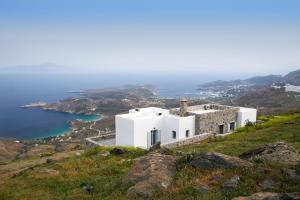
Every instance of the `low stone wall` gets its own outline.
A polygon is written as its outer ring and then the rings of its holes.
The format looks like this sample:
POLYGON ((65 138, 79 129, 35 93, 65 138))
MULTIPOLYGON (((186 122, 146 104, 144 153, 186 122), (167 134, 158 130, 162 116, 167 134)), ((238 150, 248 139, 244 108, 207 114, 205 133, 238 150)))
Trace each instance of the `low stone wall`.
POLYGON ((175 148, 180 146, 192 144, 206 139, 213 136, 215 134, 208 133, 204 133, 206 134, 197 135, 187 139, 183 139, 178 141, 166 144, 162 144, 161 146, 163 147, 170 148, 175 148))
POLYGON ((114 146, 115 144, 115 134, 109 134, 101 136, 97 136, 86 138, 85 139, 85 144, 86 148, 89 148, 97 146, 114 146))

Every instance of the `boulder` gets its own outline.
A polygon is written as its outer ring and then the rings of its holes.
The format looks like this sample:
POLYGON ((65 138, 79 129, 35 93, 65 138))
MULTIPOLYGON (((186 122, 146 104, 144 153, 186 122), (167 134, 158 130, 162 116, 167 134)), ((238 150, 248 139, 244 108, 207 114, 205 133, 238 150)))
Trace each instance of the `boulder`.
POLYGON ((110 155, 110 152, 106 151, 101 151, 96 154, 100 156, 106 157, 110 155))
POLYGON ((286 143, 282 141, 266 145, 260 148, 255 149, 244 153, 239 156, 240 158, 245 159, 250 159, 256 156, 260 156, 265 159, 271 162, 281 163, 282 164, 297 165, 300 161, 300 154, 293 148, 286 143))
POLYGON ((18 170, 15 172, 14 173, 12 176, 12 178, 14 178, 18 176, 22 175, 27 171, 32 170, 35 168, 33 166, 29 166, 29 167, 22 168, 18 170))
POLYGON ((265 175, 266 174, 270 174, 272 171, 272 169, 267 168, 263 167, 259 167, 255 170, 259 173, 265 175))
POLYGON ((265 190, 271 190, 276 188, 277 186, 278 188, 278 184, 272 180, 268 179, 266 180, 265 180, 261 183, 259 184, 262 189, 265 190))
POLYGON ((207 193, 209 190, 209 188, 205 186, 204 186, 200 185, 202 186, 196 187, 196 190, 200 193, 207 193))
POLYGON ((130 170, 127 176, 123 180, 123 184, 132 184, 134 185, 127 190, 127 195, 131 197, 137 197, 143 199, 148 199, 152 194, 155 191, 164 189, 168 187, 172 180, 176 170, 176 163, 177 157, 169 155, 162 154, 156 151, 150 153, 137 159, 135 164, 130 170))
POLYGON ((53 159, 49 158, 47 158, 46 161, 47 165, 48 164, 55 162, 53 159))
POLYGON ((153 146, 150 147, 149 151, 153 151, 157 150, 161 148, 160 142, 155 143, 153 146))
POLYGON ((251 195, 251 196, 242 197, 238 197, 231 199, 234 200, 300 200, 300 193, 281 193, 263 192, 259 192, 261 193, 256 193, 251 195))
POLYGON ((158 153, 170 155, 173 153, 169 148, 163 147, 159 144, 161 143, 159 142, 155 144, 149 149, 150 153, 152 151, 160 152, 158 153))
POLYGON ((40 168, 42 169, 38 169, 40 170, 38 171, 40 175, 45 176, 55 176, 59 174, 59 171, 52 169, 44 168, 40 168))
POLYGON ((83 183, 85 184, 81 184, 83 190, 88 193, 90 194, 91 193, 94 191, 94 186, 92 184, 88 183, 83 183))
POLYGON ((238 175, 234 175, 234 176, 224 182, 222 186, 224 189, 233 189, 237 187, 239 182, 240 178, 238 175))
POLYGON ((122 154, 129 153, 129 151, 125 149, 117 148, 113 148, 112 151, 111 149, 109 153, 113 155, 121 155, 122 154))
POLYGON ((210 179, 212 181, 217 182, 217 183, 221 181, 221 177, 217 175, 213 175, 210 179))
POLYGON ((195 167, 205 169, 224 168, 244 167, 251 167, 253 164, 247 161, 240 159, 239 158, 226 155, 220 153, 212 152, 202 152, 204 153, 199 153, 193 156, 192 160, 191 160, 190 164, 195 167))
POLYGON ((291 179, 295 181, 300 181, 300 172, 296 170, 292 169, 283 168, 282 170, 281 170, 284 175, 291 179))

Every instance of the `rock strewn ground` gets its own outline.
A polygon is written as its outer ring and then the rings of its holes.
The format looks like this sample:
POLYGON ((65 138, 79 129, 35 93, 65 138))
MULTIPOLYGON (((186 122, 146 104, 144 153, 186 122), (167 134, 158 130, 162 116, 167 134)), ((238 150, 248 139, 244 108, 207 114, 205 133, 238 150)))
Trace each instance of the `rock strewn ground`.
POLYGON ((10 139, 0 138, 0 165, 3 164, 4 164, 9 161, 15 159, 15 158, 19 153, 22 149, 24 145, 23 143, 19 143, 12 139, 10 139))
POLYGON ((193 166, 199 168, 206 169, 225 168, 244 167, 251 167, 253 164, 247 161, 240 159, 236 157, 230 156, 215 152, 203 152, 195 155, 193 157, 190 163, 193 166))
POLYGON ((262 193, 257 193, 250 195, 252 196, 242 197, 238 197, 231 199, 234 200, 300 200, 300 193, 280 193, 264 192, 260 192, 262 193))
POLYGON ((135 184, 128 189, 127 195, 132 197, 136 197, 140 198, 145 199, 149 198, 153 192, 159 190, 167 188, 171 182, 175 173, 176 169, 176 157, 169 155, 162 154, 157 151, 154 151, 142 157, 138 158, 136 162, 128 174, 123 180, 123 183, 128 184, 135 184))
POLYGON ((256 156, 260 156, 265 159, 269 161, 284 164, 292 165, 296 165, 300 163, 300 155, 294 148, 290 146, 286 143, 282 141, 266 145, 260 148, 255 149, 244 153, 239 156, 240 158, 245 159, 249 159, 256 156))

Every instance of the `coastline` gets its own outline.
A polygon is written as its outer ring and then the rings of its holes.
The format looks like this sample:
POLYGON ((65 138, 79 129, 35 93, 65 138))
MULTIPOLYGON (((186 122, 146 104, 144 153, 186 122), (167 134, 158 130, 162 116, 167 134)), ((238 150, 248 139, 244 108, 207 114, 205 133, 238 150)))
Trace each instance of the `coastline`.
POLYGON ((71 126, 71 122, 76 120, 86 122, 92 122, 101 120, 103 118, 102 115, 97 115, 79 114, 75 114, 56 111, 50 110, 49 111, 45 110, 45 112, 54 112, 67 114, 77 116, 79 117, 67 122, 64 127, 60 127, 52 130, 46 131, 44 132, 46 133, 40 136, 28 138, 19 138, 22 140, 32 141, 37 140, 45 140, 50 139, 56 137, 64 136, 69 133, 70 133, 71 126))

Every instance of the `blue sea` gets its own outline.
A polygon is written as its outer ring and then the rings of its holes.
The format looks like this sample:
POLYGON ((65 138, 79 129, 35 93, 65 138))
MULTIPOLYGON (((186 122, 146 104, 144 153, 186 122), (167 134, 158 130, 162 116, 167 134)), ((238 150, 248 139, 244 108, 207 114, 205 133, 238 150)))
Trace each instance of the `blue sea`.
POLYGON ((76 95, 69 92, 87 89, 110 87, 116 87, 128 84, 152 84, 156 86, 159 95, 163 97, 181 97, 195 94, 199 84, 205 82, 215 80, 215 77, 192 75, 163 75, 159 76, 155 75, 141 75, 137 74, 129 76, 127 75, 105 75, 97 74, 93 75, 89 74, 46 74, 28 73, 16 74, 0 74, 0 137, 11 137, 19 139, 31 139, 58 135, 68 131, 69 126, 68 123, 70 120, 79 119, 89 121, 98 119, 100 116, 77 115, 48 111, 44 111, 37 108, 31 108, 27 109, 21 108, 19 106, 38 101, 55 102, 61 99, 76 95))

